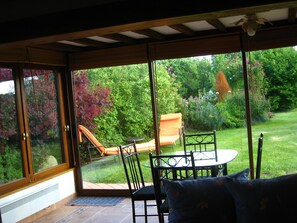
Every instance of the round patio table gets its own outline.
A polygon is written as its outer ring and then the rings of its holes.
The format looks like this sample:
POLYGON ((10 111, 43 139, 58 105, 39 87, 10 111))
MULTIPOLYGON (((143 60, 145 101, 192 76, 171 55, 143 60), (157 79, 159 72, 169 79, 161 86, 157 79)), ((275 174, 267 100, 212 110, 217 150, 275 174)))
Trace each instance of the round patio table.
MULTIPOLYGON (((237 157, 238 153, 236 150, 232 149, 218 149, 217 152, 217 161, 214 159, 203 159, 203 156, 207 157, 211 157, 212 156, 208 153, 214 153, 212 152, 194 152, 195 168, 201 168, 210 167, 212 170, 212 175, 216 177, 219 173, 217 172, 219 171, 224 175, 228 175, 227 164, 233 160, 237 157)), ((174 154, 183 154, 183 152, 177 152, 174 154)))
POLYGON ((136 143, 144 140, 144 138, 142 137, 128 137, 124 139, 125 142, 130 143, 136 143))

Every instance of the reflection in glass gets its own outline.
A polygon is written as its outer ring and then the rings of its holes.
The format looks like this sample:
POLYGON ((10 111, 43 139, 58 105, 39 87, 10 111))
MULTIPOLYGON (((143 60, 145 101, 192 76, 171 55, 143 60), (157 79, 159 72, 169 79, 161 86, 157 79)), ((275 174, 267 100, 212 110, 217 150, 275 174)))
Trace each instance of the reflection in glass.
POLYGON ((0 185, 1 185, 23 178, 23 168, 21 148, 20 146, 19 137, 18 125, 16 113, 15 92, 14 83, 12 73, 12 69, 8 68, 0 68, 0 185))
MULTIPOLYGON (((77 71, 73 73, 76 105, 76 113, 77 123, 86 127, 105 148, 116 147, 127 143, 124 139, 131 137, 140 137, 144 140, 140 143, 145 143, 153 138, 153 127, 148 68, 147 64, 134 64, 136 65, 121 66, 77 71)), ((82 141, 79 145, 79 151, 81 166, 81 172, 84 189, 127 189, 127 184, 124 170, 119 155, 100 154, 98 151, 87 138, 83 136, 82 141)), ((147 172, 147 176, 151 176, 149 168, 146 168, 147 172)), ((148 158, 146 152, 144 157, 148 158)))
POLYGON ((55 166, 63 162, 63 158, 59 120, 59 113, 57 89, 57 74, 51 70, 34 70, 24 69, 24 82, 26 95, 28 116, 30 133, 30 139, 33 163, 33 169, 35 173, 55 166))

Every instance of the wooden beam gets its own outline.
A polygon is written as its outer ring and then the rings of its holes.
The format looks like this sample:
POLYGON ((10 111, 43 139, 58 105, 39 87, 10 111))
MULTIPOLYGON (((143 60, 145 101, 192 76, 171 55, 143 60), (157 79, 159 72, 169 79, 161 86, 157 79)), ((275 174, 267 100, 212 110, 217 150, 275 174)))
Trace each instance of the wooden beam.
POLYGON ((99 48, 108 48, 110 44, 105 43, 98 41, 90 39, 84 38, 82 39, 78 39, 70 40, 73 42, 86 45, 89 46, 99 48))
POLYGON ((67 65, 66 54, 60 52, 56 52, 52 50, 37 49, 31 48, 25 48, 27 49, 22 48, 24 49, 19 49, 4 51, 0 51, 0 61, 3 62, 23 63, 36 64, 48 65, 59 66, 65 66, 67 65))
POLYGON ((95 50, 76 53, 69 53, 69 70, 89 69, 94 68, 114 66, 118 66, 130 64, 145 63, 147 62, 146 45, 144 44, 136 44, 138 45, 133 45, 121 47, 105 49, 95 50))
POLYGON ((289 8, 288 13, 288 22, 290 23, 294 23, 296 19, 297 8, 289 8))
POLYGON ((121 42, 123 42, 129 44, 136 44, 136 43, 135 39, 129 37, 121 34, 108 34, 110 35, 105 35, 102 37, 114 40, 121 42))
POLYGON ((189 36, 194 36, 195 34, 195 32, 186 26, 181 24, 178 24, 174 25, 170 25, 170 27, 176 30, 177 30, 177 31, 189 36))
POLYGON ((206 22, 213 26, 217 29, 221 31, 222 32, 226 32, 226 28, 223 23, 222 23, 217 19, 208 19, 210 20, 206 20, 206 22))
MULTIPOLYGON (((189 22, 211 19, 216 19, 221 17, 234 16, 239 14, 245 14, 254 13, 283 8, 297 8, 297 1, 257 0, 244 1, 232 0, 227 1, 222 4, 220 0, 206 1, 185 1, 181 8, 180 1, 175 0, 153 1, 145 1, 145 4, 137 4, 133 1, 124 0, 122 1, 113 1, 107 4, 64 11, 32 17, 0 23, 0 29, 5 31, 5 35, 0 35, 0 49, 39 45, 62 40, 80 39, 92 36, 103 36, 109 34, 128 31, 148 29, 152 27, 168 25, 174 25, 189 22)), ((5 8, 0 9, 5 10, 5 8)))
POLYGON ((151 38, 160 40, 164 40, 167 38, 163 35, 162 34, 150 29, 144 29, 142 30, 137 30, 133 31, 133 32, 143 35, 147 36, 151 38))
POLYGON ((60 43, 54 42, 56 43, 52 43, 46 44, 38 45, 38 48, 52 50, 64 52, 79 52, 83 51, 86 47, 82 47, 71 45, 60 43))

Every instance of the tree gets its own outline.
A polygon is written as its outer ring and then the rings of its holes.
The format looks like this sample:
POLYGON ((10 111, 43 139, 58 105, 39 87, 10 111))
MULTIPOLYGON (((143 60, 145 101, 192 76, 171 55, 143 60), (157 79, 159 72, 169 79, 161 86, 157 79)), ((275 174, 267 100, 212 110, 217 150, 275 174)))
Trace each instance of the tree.
MULTIPOLYGON (((153 138, 153 129, 150 86, 149 74, 147 64, 135 64, 135 65, 112 67, 88 70, 88 75, 90 79, 90 86, 99 84, 110 89, 112 101, 111 107, 108 112, 95 119, 97 126, 95 132, 96 136, 103 142, 106 143, 112 142, 114 144, 118 144, 123 142, 123 138, 133 136, 143 136, 149 139, 153 138)), ((177 92, 178 86, 174 78, 167 73, 163 66, 158 63, 155 76, 156 78, 158 113, 163 114, 179 111, 180 107, 180 98, 177 92)))
POLYGON ((282 111, 295 108, 297 107, 297 80, 297 51, 292 47, 287 48, 271 49, 270 50, 258 51, 253 52, 252 54, 254 58, 262 63, 268 85, 266 97, 269 99, 271 106, 272 111, 282 111))
POLYGON ((225 97, 228 93, 231 93, 231 88, 230 88, 227 80, 223 72, 221 71, 219 71, 217 75, 215 84, 217 92, 218 99, 219 101, 223 101, 225 97))
POLYGON ((78 71, 74 73, 75 99, 76 104, 76 108, 77 122, 80 124, 84 125, 88 128, 92 129, 96 127, 95 123, 93 119, 99 116, 103 113, 110 108, 111 99, 110 96, 110 92, 108 88, 101 87, 100 85, 96 85, 91 88, 90 86, 90 82, 87 75, 87 71, 83 71, 78 71))
MULTIPOLYGON (((3 92, 0 96, 0 152, 1 156, 4 152, 5 150, 4 148, 10 138, 14 137, 12 136, 17 137, 17 120, 15 111, 16 109, 15 97, 14 88, 13 91, 11 91, 3 92)), ((0 83, 5 83, 13 82, 12 71, 11 69, 0 68, 0 83)), ((10 141, 17 144, 17 140, 12 140, 10 141)))
POLYGON ((164 60, 159 62, 165 67, 167 71, 180 85, 178 92, 182 98, 189 98, 190 96, 194 97, 199 96, 205 92, 207 92, 215 86, 213 84, 216 77, 213 75, 211 63, 208 59, 204 58, 203 59, 197 58, 182 58, 180 59, 164 60))
POLYGON ((242 64, 241 54, 237 53, 230 53, 232 54, 227 54, 213 55, 212 58, 213 72, 218 74, 219 70, 223 72, 226 78, 231 89, 234 91, 238 89, 244 89, 243 73, 242 64))
MULTIPOLYGON (((51 132, 57 125, 57 110, 56 95, 57 93, 55 88, 56 84, 56 76, 52 70, 42 70, 28 69, 24 69, 24 82, 26 94, 26 98, 31 139, 49 139, 51 132)), ((58 134, 57 132, 53 134, 58 134)))

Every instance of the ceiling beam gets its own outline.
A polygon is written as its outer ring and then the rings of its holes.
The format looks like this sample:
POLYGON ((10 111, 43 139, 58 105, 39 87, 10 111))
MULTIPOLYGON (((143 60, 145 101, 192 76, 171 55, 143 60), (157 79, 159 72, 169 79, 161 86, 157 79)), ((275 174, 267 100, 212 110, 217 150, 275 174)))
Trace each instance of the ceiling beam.
POLYGON ((60 43, 54 42, 56 43, 54 43, 39 45, 36 47, 38 48, 50 50, 52 50, 64 52, 80 52, 87 48, 88 47, 82 47, 71 45, 60 43))
POLYGON ((161 40, 165 40, 166 38, 165 36, 160 33, 150 29, 145 29, 141 30, 134 30, 133 32, 143 35, 147 36, 151 38, 161 40))
POLYGON ((186 26, 182 24, 178 24, 174 25, 170 25, 170 27, 186 35, 190 36, 194 36, 195 34, 195 32, 186 26))
MULTIPOLYGON (((5 35, 0 35, 0 49, 31 46, 64 40, 79 39, 85 38, 91 36, 102 36, 110 34, 128 31, 148 29, 152 27, 168 25, 174 25, 187 22, 198 21, 209 19, 216 19, 222 17, 238 15, 238 13, 245 14, 261 12, 281 8, 297 8, 297 1, 265 0, 245 0, 241 1, 235 0, 229 0, 223 3, 219 0, 207 1, 184 1, 181 8, 181 2, 177 0, 151 1, 144 0, 144 4, 136 4, 135 1, 122 0, 120 1, 112 1, 108 4, 82 8, 48 14, 17 20, 0 23, 0 29, 5 31, 5 35)), ((5 10, 5 8, 0 9, 5 10)))
POLYGON ((108 48, 109 46, 109 44, 105 43, 90 39, 85 38, 83 39, 75 39, 71 40, 72 42, 85 45, 98 48, 108 48))
POLYGON ((288 22, 290 23, 294 23, 296 19, 297 8, 289 8, 288 13, 288 22))
POLYGON ((129 44, 136 44, 136 43, 135 39, 129 37, 121 34, 108 34, 110 35, 105 35, 102 37, 114 40, 119 42, 123 42, 129 44))
POLYGON ((206 21, 206 22, 213 26, 217 29, 221 31, 221 32, 225 32, 227 31, 226 28, 223 23, 222 23, 217 19, 209 19, 207 20, 206 21))

